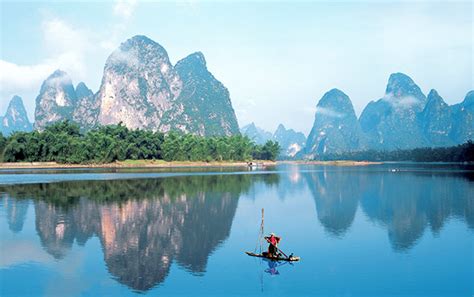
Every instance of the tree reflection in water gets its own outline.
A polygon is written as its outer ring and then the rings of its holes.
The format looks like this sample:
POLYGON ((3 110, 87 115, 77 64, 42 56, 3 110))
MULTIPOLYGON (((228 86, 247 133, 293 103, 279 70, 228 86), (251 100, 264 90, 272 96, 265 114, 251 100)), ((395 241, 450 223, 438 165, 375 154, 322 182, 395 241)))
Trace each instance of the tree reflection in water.
POLYGON ((278 183, 278 175, 230 175, 222 176, 188 176, 157 179, 73 182, 8 186, 0 190, 15 198, 4 198, 12 207, 25 202, 22 198, 35 197, 34 204, 36 215, 36 228, 42 244, 46 251, 58 259, 63 258, 71 248, 75 240, 82 246, 94 235, 99 236, 104 252, 105 262, 110 273, 120 282, 136 290, 145 291, 164 281, 169 271, 171 265, 174 260, 193 274, 205 273, 208 257, 229 235, 239 196, 250 189, 252 183, 260 181, 271 184, 278 183))
MULTIPOLYGON (((392 173, 387 170, 368 170, 363 168, 319 167, 314 170, 301 170, 297 166, 283 172, 267 174, 201 175, 147 179, 96 181, 76 181, 40 184, 0 186, 0 191, 10 230, 20 233, 28 210, 29 199, 33 199, 36 216, 36 229, 42 245, 47 252, 58 259, 64 258, 75 242, 83 246, 92 236, 97 236, 102 244, 105 262, 109 271, 119 282, 139 291, 145 291, 163 282, 174 262, 197 276, 205 273, 209 255, 228 237, 237 206, 238 198, 244 193, 248 194, 255 183, 265 182, 265 188, 277 187, 278 199, 285 199, 308 187, 315 202, 317 218, 327 233, 338 238, 343 238, 352 225, 359 206, 369 219, 387 229, 389 241, 395 251, 405 251, 413 247, 428 227, 435 234, 440 233, 446 221, 453 217, 463 221, 474 231, 474 187, 472 172, 413 171, 392 173)), ((279 271, 270 266, 268 273, 279 271)))

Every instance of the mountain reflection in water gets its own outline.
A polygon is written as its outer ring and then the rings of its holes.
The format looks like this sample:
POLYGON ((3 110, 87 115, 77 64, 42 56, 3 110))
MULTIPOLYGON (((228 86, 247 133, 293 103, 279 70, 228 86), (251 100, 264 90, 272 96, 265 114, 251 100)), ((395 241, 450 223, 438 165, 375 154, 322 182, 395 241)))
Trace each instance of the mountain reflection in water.
POLYGON ((35 197, 34 205, 36 216, 36 229, 45 250, 58 259, 64 258, 75 241, 82 246, 94 235, 99 237, 104 251, 104 257, 108 270, 117 280, 133 289, 141 291, 147 290, 164 281, 174 260, 195 275, 205 273, 208 256, 220 243, 228 237, 240 194, 248 190, 253 182, 260 181, 272 184, 278 181, 278 175, 233 175, 231 176, 189 176, 160 179, 71 182, 6 186, 0 189, 8 194, 2 199, 7 208, 10 229, 14 231, 21 227, 28 204, 22 198, 35 197))
POLYGON ((327 232, 337 237, 343 236, 351 226, 359 205, 367 217, 374 222, 382 225, 387 229, 390 242, 394 250, 401 251, 411 248, 422 235, 428 226, 433 233, 437 234, 448 219, 454 217, 466 222, 469 228, 474 230, 474 185, 471 173, 466 174, 454 174, 446 172, 401 172, 356 170, 346 170, 342 168, 333 167, 329 170, 303 173, 315 201, 317 215, 319 220, 327 232))
MULTIPOLYGON (((381 170, 367 170, 367 168, 309 167, 288 166, 279 171, 265 174, 199 175, 149 179, 81 181, 0 186, 1 202, 5 210, 9 228, 13 233, 21 232, 28 211, 29 199, 33 200, 36 230, 43 248, 56 259, 63 259, 70 251, 74 242, 83 246, 91 237, 96 236, 100 239, 107 269, 116 280, 134 290, 145 291, 163 282, 169 273, 172 263, 176 263, 195 275, 205 274, 209 255, 228 238, 240 196, 252 192, 251 198, 259 195, 253 191, 255 183, 265 183, 264 189, 276 186, 279 200, 284 200, 298 194, 299 190, 308 188, 315 203, 317 218, 329 236, 342 239, 349 232, 359 208, 368 219, 387 230, 388 238, 394 251, 406 251, 415 246, 427 228, 437 235, 447 220, 455 218, 465 222, 470 229, 474 231, 474 185, 471 172, 463 173, 419 171, 391 172, 385 168, 381 170)), ((268 267, 268 273, 277 273, 276 267, 268 267)))

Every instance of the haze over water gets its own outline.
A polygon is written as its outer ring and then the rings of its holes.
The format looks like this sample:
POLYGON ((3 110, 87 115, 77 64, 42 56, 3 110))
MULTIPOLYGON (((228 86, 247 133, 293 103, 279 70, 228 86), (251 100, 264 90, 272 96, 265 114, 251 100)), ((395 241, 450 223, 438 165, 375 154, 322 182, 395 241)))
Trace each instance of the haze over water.
POLYGON ((0 296, 38 295, 50 296, 159 295, 206 296, 210 295, 295 296, 321 295, 330 296, 473 296, 474 288, 474 171, 472 167, 459 165, 385 164, 360 167, 339 167, 283 165, 260 171, 233 171, 228 169, 155 171, 124 170, 0 171, 0 296), (258 237, 262 208, 265 208, 265 231, 282 235, 281 250, 300 256, 302 260, 295 264, 269 262, 245 255, 244 251, 259 251, 258 237))

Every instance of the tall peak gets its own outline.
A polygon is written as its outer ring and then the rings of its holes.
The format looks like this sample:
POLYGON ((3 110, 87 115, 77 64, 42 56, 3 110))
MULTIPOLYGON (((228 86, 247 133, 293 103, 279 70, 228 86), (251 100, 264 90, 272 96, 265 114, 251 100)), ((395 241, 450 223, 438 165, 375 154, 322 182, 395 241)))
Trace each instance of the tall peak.
POLYGON ((85 83, 84 82, 80 82, 76 87, 75 89, 77 98, 79 99, 90 96, 94 93, 85 85, 85 83))
POLYGON ((183 65, 187 65, 189 66, 206 68, 206 61, 204 56, 202 52, 196 52, 187 56, 179 61, 178 62, 176 66, 178 68, 182 67, 183 65))
MULTIPOLYGON (((335 88, 325 93, 317 105, 318 108, 330 108, 334 110, 332 111, 340 110, 345 112, 354 113, 353 107, 352 103, 350 99, 345 93, 338 89, 335 88)), ((323 114, 325 112, 319 112, 323 114)))
POLYGON ((438 93, 435 89, 431 89, 427 97, 427 104, 433 103, 440 104, 445 104, 444 100, 443 99, 438 93))
POLYGON ((431 89, 429 93, 427 98, 430 99, 430 98, 434 98, 439 97, 439 96, 438 92, 434 89, 431 89))
POLYGON ((11 106, 14 105, 19 105, 23 106, 23 103, 22 98, 16 95, 14 95, 11 100, 9 105, 11 106))
POLYGON ((392 97, 396 98, 400 98, 408 96, 412 96, 421 101, 425 102, 426 98, 419 87, 408 75, 401 73, 394 73, 390 75, 386 89, 385 94, 386 92, 386 97, 392 98, 392 97))
POLYGON ((204 56, 202 52, 196 52, 187 56, 186 59, 187 59, 195 63, 197 63, 203 65, 205 68, 206 64, 206 61, 204 56))
POLYGON ((6 116, 5 117, 9 114, 13 114, 15 112, 20 112, 23 116, 23 113, 26 117, 26 111, 22 98, 16 95, 14 95, 10 101, 6 112, 6 116))
POLYGON ((465 106, 469 106, 474 105, 474 90, 469 91, 466 95, 465 98, 462 103, 465 106))
POLYGON ((401 83, 414 84, 414 81, 407 75, 403 73, 399 72, 395 73, 392 73, 389 78, 388 84, 401 83))
POLYGON ((326 95, 331 96, 344 96, 348 97, 347 96, 344 92, 339 89, 335 88, 334 88, 330 90, 326 93, 326 95))
POLYGON ((47 80, 61 77, 68 76, 68 74, 64 71, 60 69, 56 69, 58 70, 55 70, 52 74, 48 76, 47 80))
POLYGON ((135 35, 127 40, 126 42, 136 42, 152 43, 156 43, 153 40, 144 35, 135 35))
POLYGON ((70 77, 66 72, 59 69, 57 69, 51 74, 50 74, 44 82, 43 85, 49 87, 58 87, 68 85, 72 85, 72 82, 70 77))
POLYGON ((21 97, 15 95, 11 99, 7 109, 4 117, 2 117, 0 124, 0 130, 4 135, 8 135, 14 131, 31 131, 32 127, 28 119, 27 113, 25 108, 21 97))
POLYGON ((138 48, 150 46, 154 47, 158 47, 163 50, 165 49, 158 43, 147 37, 143 35, 137 35, 128 39, 122 43, 121 42, 120 49, 123 50, 128 50, 132 48, 138 48))
POLYGON ((167 52, 161 45, 145 36, 141 35, 137 35, 124 41, 108 58, 106 62, 105 69, 106 70, 111 68, 120 73, 124 74, 131 69, 142 71, 144 67, 150 69, 158 67, 158 69, 162 66, 167 69, 171 68, 167 52), (166 67, 162 65, 166 63, 166 67))
POLYGON ((438 93, 435 89, 431 89, 428 95, 426 105, 424 109, 425 113, 432 111, 430 110, 438 109, 441 107, 446 107, 447 109, 447 104, 445 103, 443 99, 438 93))

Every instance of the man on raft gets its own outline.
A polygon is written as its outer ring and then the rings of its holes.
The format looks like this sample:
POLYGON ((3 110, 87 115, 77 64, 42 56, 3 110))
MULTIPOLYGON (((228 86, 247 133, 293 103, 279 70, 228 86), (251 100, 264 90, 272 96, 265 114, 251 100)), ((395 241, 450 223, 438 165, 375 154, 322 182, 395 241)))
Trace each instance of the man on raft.
POLYGON ((269 244, 267 257, 278 257, 279 255, 277 246, 282 238, 278 237, 272 232, 271 234, 270 232, 270 236, 266 236, 264 237, 267 241, 269 244))

